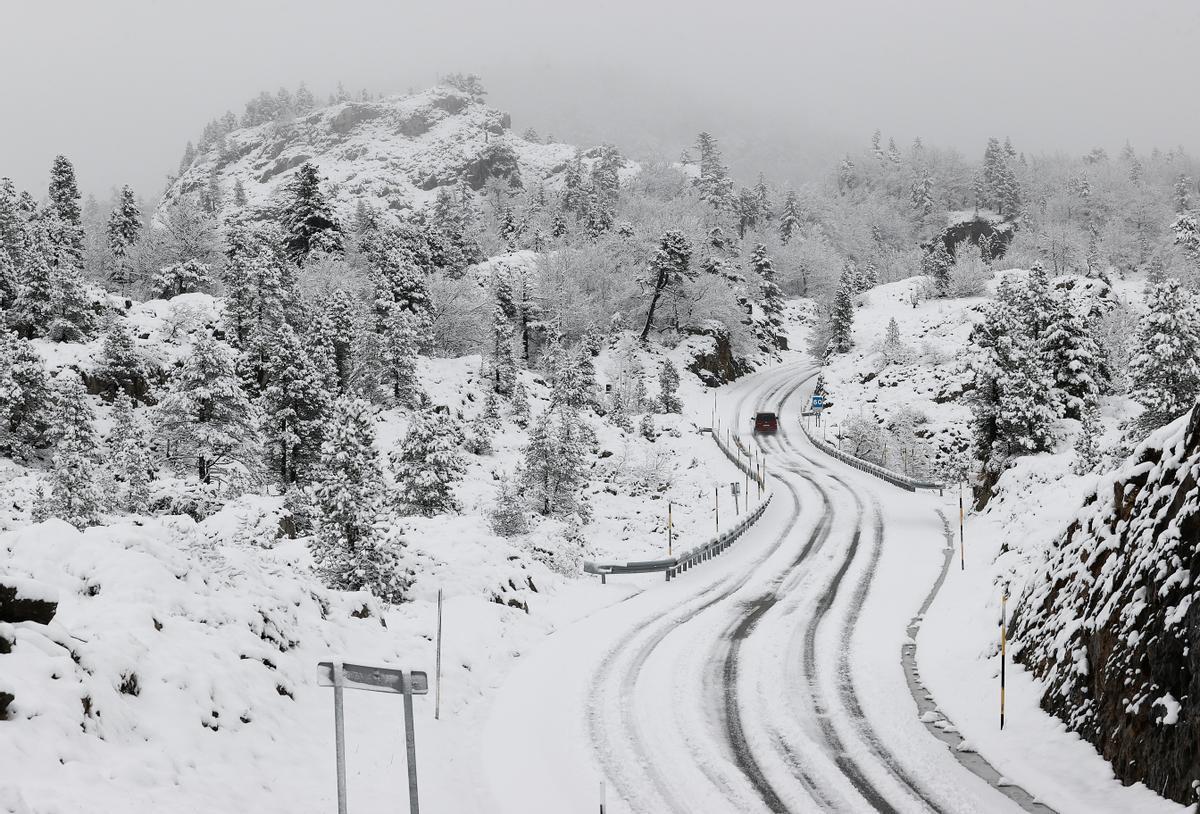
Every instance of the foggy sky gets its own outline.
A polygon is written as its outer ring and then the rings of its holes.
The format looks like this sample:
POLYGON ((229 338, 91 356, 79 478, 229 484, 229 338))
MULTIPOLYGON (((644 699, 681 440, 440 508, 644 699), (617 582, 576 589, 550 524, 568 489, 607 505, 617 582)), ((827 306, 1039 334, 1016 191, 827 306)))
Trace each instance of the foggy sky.
POLYGON ((1128 138, 1139 151, 1178 145, 1200 152, 1200 106, 1196 102, 1196 36, 1200 31, 1200 4, 1192 0, 1008 0, 732 1, 598 0, 470 0, 286 0, 78 0, 74 2, 3 0, 0 15, 0 172, 41 198, 52 157, 61 151, 74 161, 83 191, 106 199, 112 186, 130 182, 140 195, 155 200, 189 139, 196 140, 205 122, 264 90, 306 82, 322 98, 341 79, 351 91, 396 92, 426 87, 446 72, 475 72, 483 76, 491 104, 513 113, 513 126, 580 142, 613 141, 631 154, 674 154, 702 127, 720 138, 738 173, 762 172, 779 181, 801 180, 824 168, 840 150, 865 145, 876 127, 905 145, 915 136, 977 157, 989 135, 1010 135, 1019 151, 1082 153, 1097 145, 1114 153, 1128 138))

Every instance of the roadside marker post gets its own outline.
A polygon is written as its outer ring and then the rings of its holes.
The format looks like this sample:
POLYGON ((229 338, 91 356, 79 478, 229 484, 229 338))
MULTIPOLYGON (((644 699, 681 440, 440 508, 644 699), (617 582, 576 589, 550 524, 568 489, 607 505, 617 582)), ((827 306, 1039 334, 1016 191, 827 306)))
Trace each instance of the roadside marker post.
POLYGON ((668 557, 672 557, 673 535, 672 504, 669 500, 668 505, 667 532, 668 530, 668 557))
POLYGON ((739 484, 736 482, 730 482, 731 492, 735 502, 735 516, 740 513, 739 503, 740 505, 739 496, 739 484))
POLYGON ((962 490, 962 482, 960 478, 959 485, 959 493, 958 497, 959 507, 960 533, 960 570, 965 570, 965 548, 964 525, 964 510, 962 490))
POLYGON ((719 487, 714 485, 714 511, 716 532, 719 536, 719 487))
POLYGON ((347 794, 343 703, 343 692, 345 688, 390 693, 401 693, 404 698, 405 735, 408 773, 410 814, 419 814, 412 695, 428 695, 429 683, 427 674, 422 671, 406 671, 389 667, 376 667, 339 662, 319 662, 318 667, 318 686, 329 686, 334 688, 335 740, 337 766, 338 814, 347 814, 347 794))
POLYGON ((1002 596, 1002 608, 1000 621, 1001 635, 1001 658, 1000 681, 1000 729, 1003 730, 1005 722, 1006 644, 1006 620, 1007 616, 1006 607, 1008 596, 1008 587, 1006 583, 1002 596))
POLYGON ((435 685, 435 720, 440 720, 440 696, 442 652, 443 608, 443 591, 439 587, 437 595, 437 625, 436 648, 435 685))

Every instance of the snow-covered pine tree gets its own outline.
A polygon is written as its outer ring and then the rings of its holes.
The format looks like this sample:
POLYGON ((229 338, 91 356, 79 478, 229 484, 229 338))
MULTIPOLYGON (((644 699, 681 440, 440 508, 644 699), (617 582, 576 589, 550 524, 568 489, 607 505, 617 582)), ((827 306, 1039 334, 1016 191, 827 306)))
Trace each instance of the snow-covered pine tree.
POLYGON ((1104 373, 1099 346, 1091 331, 1086 317, 1076 312, 1066 297, 1053 297, 1047 323, 1040 337, 1041 355, 1045 369, 1049 371, 1056 392, 1054 402, 1059 416, 1081 420, 1088 405, 1093 404, 1107 384, 1103 379, 1104 373))
POLYGON ((511 537, 528 532, 529 527, 527 503, 518 488, 517 481, 521 479, 519 472, 517 478, 507 475, 502 475, 497 485, 496 497, 490 512, 490 524, 493 532, 502 537, 511 537))
POLYGON ((949 296, 951 289, 951 270, 954 264, 954 259, 950 254, 943 240, 937 239, 932 249, 923 257, 921 262, 923 274, 930 278, 937 296, 942 297, 949 296))
POLYGON ((281 224, 286 233, 286 251, 289 258, 299 266, 315 251, 339 253, 343 250, 343 235, 342 230, 325 195, 321 189, 321 178, 317 165, 307 161, 297 171, 288 187, 289 198, 281 213, 281 224))
POLYGON ((27 459, 33 455, 34 449, 44 445, 51 414, 51 392, 43 361, 27 340, 0 326, 0 448, 12 458, 27 459))
POLYGON ((758 243, 751 252, 750 263, 753 270, 761 278, 760 289, 762 297, 760 305, 766 321, 766 338, 776 349, 782 346, 784 320, 783 319, 784 303, 782 290, 777 283, 775 269, 763 243, 758 243))
POLYGON ((639 425, 639 433, 645 440, 653 442, 656 437, 656 432, 652 413, 647 413, 642 416, 639 425))
POLYGON ((581 493, 585 479, 584 467, 587 451, 587 437, 585 427, 566 406, 548 410, 535 424, 524 452, 523 482, 528 496, 536 510, 543 515, 568 515, 587 509, 581 493))
POLYGON ((122 262, 129 250, 137 240, 142 227, 142 214, 137 204, 132 188, 125 184, 118 194, 118 199, 107 221, 107 236, 109 249, 118 261, 122 262))
POLYGON ((267 452, 269 468, 283 485, 307 480, 317 462, 327 425, 329 406, 322 373, 312 362, 292 327, 284 322, 270 337, 265 367, 265 381, 261 400, 263 439, 267 452))
POLYGON ((56 249, 51 266, 67 265, 82 266, 84 235, 81 216, 80 195, 72 163, 64 155, 57 155, 53 161, 48 192, 50 208, 50 238, 56 249))
POLYGON ((24 253, 23 269, 19 275, 15 302, 9 320, 24 338, 29 338, 46 335, 52 321, 56 286, 55 273, 50 264, 47 232, 43 220, 29 223, 28 244, 24 253))
POLYGON ((118 391, 114 401, 112 430, 107 440, 110 452, 109 465, 114 505, 122 511, 134 514, 145 514, 149 507, 149 485, 151 478, 151 470, 146 433, 140 418, 134 409, 134 400, 123 391, 118 391))
POLYGON ((1144 434, 1168 423, 1192 408, 1200 394, 1200 310, 1193 295, 1181 287, 1178 280, 1169 278, 1147 291, 1148 312, 1139 323, 1137 349, 1131 363, 1131 397, 1144 408, 1136 423, 1139 430, 1144 434))
POLYGON ((146 370, 145 361, 137 350, 132 336, 123 320, 112 318, 104 337, 97 363, 97 373, 103 379, 114 384, 118 390, 135 397, 141 395, 137 390, 143 387, 146 380, 146 370))
POLYGON ((844 268, 841 282, 834 296, 830 314, 830 336, 827 348, 827 354, 846 353, 853 347, 853 324, 854 320, 853 281, 849 276, 844 268))
POLYGON ((1021 292, 1016 301, 1018 305, 1021 323, 1029 334, 1036 338, 1041 337, 1050 325, 1055 307, 1054 295, 1050 287, 1050 279, 1041 261, 1035 261, 1029 271, 1024 289, 1016 289, 1021 292))
POLYGON ((361 399, 341 397, 333 405, 328 431, 322 447, 313 490, 312 518, 314 531, 309 544, 318 573, 329 587, 340 590, 367 590, 386 601, 395 603, 403 601, 411 583, 399 559, 404 540, 384 527, 383 475, 375 445, 375 432, 370 405, 361 399))
POLYGON ((381 352, 382 369, 380 379, 381 385, 387 390, 389 402, 397 406, 414 407, 422 403, 424 396, 417 373, 418 337, 411 312, 396 308, 389 319, 383 337, 381 352))
POLYGON ((598 387, 591 335, 584 335, 575 351, 575 381, 577 389, 577 401, 582 406, 596 406, 598 397, 598 387))
POLYGON ((502 395, 511 394, 515 382, 516 368, 513 345, 514 339, 514 329, 511 321, 506 315, 502 304, 498 303, 493 307, 491 353, 491 375, 493 391, 502 395))
POLYGON ((494 451, 493 441, 494 425, 488 418, 485 412, 481 411, 470 422, 464 435, 464 448, 472 454, 480 456, 491 455, 494 451))
POLYGON ((701 132, 697 139, 697 148, 699 155, 699 174, 695 182, 702 199, 719 212, 729 210, 733 197, 733 182, 729 175, 716 140, 706 132, 701 132))
POLYGON ((1055 416, 1048 397, 1052 387, 1049 375, 1044 369, 1036 338, 1023 328, 1023 293, 1006 277, 1001 282, 996 299, 986 311, 984 320, 972 331, 971 342, 975 349, 971 362, 975 375, 973 402, 973 456, 981 463, 983 475, 979 497, 981 503, 985 502, 996 482, 1013 457, 1045 451, 1053 445, 1052 429, 1055 416))
POLYGON ((902 341, 898 324, 895 318, 891 318, 887 326, 881 352, 885 365, 901 364, 907 361, 909 357, 909 351, 902 341))
POLYGON ((97 476, 100 463, 99 444, 95 429, 95 416, 81 379, 75 372, 66 369, 55 379, 50 434, 54 447, 47 509, 50 516, 59 518, 79 528, 94 524, 101 510, 102 497, 97 476))
POLYGON ((639 282, 643 288, 651 292, 646 322, 640 338, 644 342, 648 341, 649 333, 654 324, 654 316, 657 305, 663 293, 677 288, 697 276, 697 272, 691 266, 691 246, 686 236, 679 230, 667 230, 660 238, 659 245, 648 265, 647 272, 639 282))
POLYGON ((522 380, 518 377, 514 386, 510 400, 513 422, 522 429, 528 426, 531 418, 530 406, 528 392, 522 380))
POLYGON ((444 413, 434 410, 423 410, 414 413, 405 436, 389 455, 397 485, 397 497, 400 511, 428 516, 458 511, 459 505, 452 490, 464 473, 465 463, 458 451, 460 433, 444 413))
POLYGON ((1078 475, 1085 475, 1093 471, 1100 461, 1100 453, 1098 445, 1098 436, 1100 431, 1098 409, 1094 403, 1087 403, 1082 412, 1080 429, 1074 444, 1075 458, 1073 465, 1073 471, 1078 475))
POLYGON ((194 344, 188 357, 172 378, 169 390, 158 406, 158 430, 165 437, 168 461, 179 473, 194 472, 202 483, 220 480, 231 466, 236 466, 248 474, 256 473, 261 457, 257 411, 242 389, 233 351, 208 335, 202 335, 194 344))
POLYGON ((678 394, 680 379, 678 370, 669 358, 665 358, 659 368, 659 387, 660 393, 658 403, 663 413, 680 413, 682 409, 682 404, 678 394))
POLYGON ((786 246, 799 232, 801 224, 798 199, 795 191, 789 191, 786 196, 780 216, 779 227, 779 234, 781 242, 786 246))
POLYGON ((168 299, 184 294, 202 291, 210 285, 211 279, 208 265, 197 260, 191 259, 180 263, 170 264, 160 268, 151 281, 151 288, 157 298, 168 299))

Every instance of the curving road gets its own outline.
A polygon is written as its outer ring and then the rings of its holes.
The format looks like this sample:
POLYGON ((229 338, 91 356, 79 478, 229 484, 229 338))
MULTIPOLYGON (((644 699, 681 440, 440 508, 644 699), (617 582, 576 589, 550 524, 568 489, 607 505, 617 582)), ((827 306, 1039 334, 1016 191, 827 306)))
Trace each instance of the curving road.
POLYGON ((766 455, 774 500, 756 527, 724 555, 665 584, 644 576, 606 587, 628 592, 622 600, 556 633, 514 672, 501 692, 484 738, 485 769, 499 811, 521 812, 596 811, 603 796, 611 813, 872 811, 895 812, 1013 811, 1014 804, 968 770, 921 723, 900 659, 908 625, 941 569, 944 540, 935 498, 903 492, 832 460, 813 449, 795 424, 813 367, 800 362, 753 375, 726 390, 721 425, 746 428, 755 409, 773 409, 783 417, 778 435, 753 438, 766 455))

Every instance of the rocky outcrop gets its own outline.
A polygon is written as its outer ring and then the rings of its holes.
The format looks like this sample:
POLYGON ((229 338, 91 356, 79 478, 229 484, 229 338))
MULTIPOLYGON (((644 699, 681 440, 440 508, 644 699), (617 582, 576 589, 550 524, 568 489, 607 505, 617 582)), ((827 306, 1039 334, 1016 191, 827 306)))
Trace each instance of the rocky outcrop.
POLYGON ((54 591, 29 580, 0 576, 0 622, 10 623, 25 622, 34 622, 40 624, 48 624, 53 618, 57 609, 57 599, 54 591))
MULTIPOLYGON (((0 575, 0 656, 11 654, 16 644, 16 638, 12 623, 50 624, 57 610, 57 593, 54 589, 32 580, 0 575)), ((6 688, 0 688, 0 721, 7 720, 9 708, 16 696, 6 688)), ((3 664, 0 663, 0 677, 4 672, 3 664)))
POLYGON ((1016 658, 1047 684, 1041 705, 1094 745, 1125 783, 1141 781, 1153 790, 1183 804, 1200 800, 1200 609, 1196 588, 1200 575, 1200 403, 1189 415, 1147 439, 1123 469, 1102 479, 1077 518, 1055 544, 1019 604, 1014 620, 1016 658))
POLYGON ((728 330, 723 326, 713 326, 693 331, 697 335, 710 338, 711 342, 707 344, 707 349, 698 349, 687 366, 688 370, 699 377, 706 386, 717 386, 733 381, 751 371, 751 366, 734 353, 728 330))

